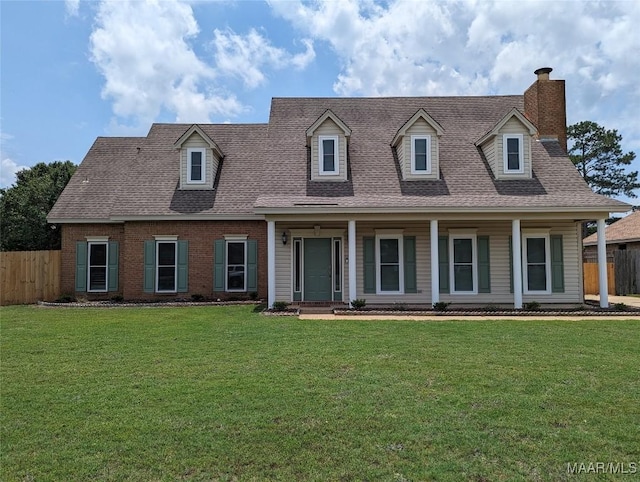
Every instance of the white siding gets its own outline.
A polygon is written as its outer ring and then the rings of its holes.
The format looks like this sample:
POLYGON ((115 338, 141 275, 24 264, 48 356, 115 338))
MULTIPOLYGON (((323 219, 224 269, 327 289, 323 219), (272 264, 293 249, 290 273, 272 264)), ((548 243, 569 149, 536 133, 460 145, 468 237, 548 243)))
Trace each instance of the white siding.
MULTIPOLYGON (((422 222, 401 223, 389 222, 367 222, 357 221, 356 226, 356 254, 357 298, 365 298, 368 305, 401 303, 412 304, 431 304, 430 251, 430 238, 429 219, 422 222), (375 236, 375 229, 395 229, 403 231, 403 236, 416 236, 416 253, 417 293, 398 295, 380 295, 373 293, 364 293, 363 256, 363 236, 375 236)), ((509 306, 513 304, 513 294, 510 290, 509 253, 509 237, 511 233, 511 221, 491 222, 453 222, 439 221, 439 236, 449 235, 449 229, 474 229, 478 236, 489 236, 491 293, 480 293, 476 295, 457 295, 440 293, 441 301, 482 306, 490 304, 509 306)), ((575 304, 583 302, 581 282, 581 259, 579 247, 579 226, 572 222, 534 222, 522 221, 522 229, 549 229, 550 235, 563 235, 564 280, 565 292, 545 295, 523 295, 523 302, 527 302, 575 304)), ((276 227, 276 299, 292 302, 292 260, 293 236, 289 236, 289 241, 285 247, 280 240, 281 232, 290 228, 280 223, 276 227)), ((348 255, 348 242, 345 225, 345 232, 342 236, 343 258, 343 301, 348 302, 349 283, 347 259, 348 255)), ((321 233, 320 237, 330 237, 321 233)), ((334 229, 339 227, 333 224, 334 229)))
POLYGON ((418 118, 407 130, 406 133, 398 147, 398 157, 403 174, 403 178, 408 180, 411 179, 417 180, 432 179, 439 179, 439 174, 438 137, 434 128, 422 118, 418 118), (411 135, 431 135, 431 174, 411 174, 411 135))
POLYGON ((496 152, 495 153, 495 164, 494 173, 498 179, 514 179, 531 178, 532 174, 531 155, 531 137, 526 128, 516 117, 511 117, 499 131, 495 139, 496 152), (522 174, 505 174, 504 170, 503 149, 503 134, 523 134, 523 146, 524 168, 522 174))
POLYGON ((181 189, 191 189, 196 190, 213 189, 213 183, 217 172, 219 161, 214 155, 207 142, 198 134, 194 132, 183 144, 180 153, 180 181, 181 189), (188 165, 187 158, 187 150, 190 148, 205 148, 206 158, 205 184, 187 184, 187 169, 188 165))
POLYGON ((347 140, 341 128, 331 119, 326 119, 315 131, 311 140, 311 180, 316 181, 347 181, 347 140), (318 136, 338 136, 338 141, 339 171, 338 175, 319 175, 319 145, 318 136))

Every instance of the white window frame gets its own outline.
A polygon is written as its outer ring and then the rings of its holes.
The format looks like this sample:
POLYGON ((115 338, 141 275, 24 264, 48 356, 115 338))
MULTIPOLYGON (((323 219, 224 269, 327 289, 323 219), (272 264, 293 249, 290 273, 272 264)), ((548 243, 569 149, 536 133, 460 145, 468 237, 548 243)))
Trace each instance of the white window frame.
POLYGON ((319 175, 339 175, 339 166, 340 162, 339 153, 339 136, 318 136, 318 153, 319 175), (324 147, 323 140, 334 140, 334 147, 333 151, 334 159, 334 170, 329 171, 324 169, 324 147))
POLYGON ((404 294, 404 271, 403 234, 376 234, 375 239, 375 251, 376 273, 376 293, 379 295, 387 295, 404 294), (381 263, 380 254, 381 256, 380 241, 384 239, 394 239, 398 240, 398 251, 399 273, 399 281, 398 285, 399 289, 396 291, 383 291, 381 288, 381 263))
POLYGON ((225 292, 247 292, 247 276, 248 272, 247 261, 247 243, 246 239, 226 239, 225 246, 225 292), (229 289, 229 266, 242 266, 237 264, 231 265, 229 263, 229 246, 231 243, 236 244, 244 244, 244 258, 243 262, 244 272, 244 281, 242 289, 229 289))
POLYGON ((291 244, 292 274, 292 292, 302 294, 304 291, 304 265, 303 238, 299 237, 296 237, 291 244), (296 274, 298 277, 299 282, 296 291, 296 274), (296 255, 296 246, 299 249, 297 257, 296 255), (299 266, 295 263, 299 260, 299 266))
POLYGON ((477 236, 475 233, 465 232, 453 233, 449 232, 449 261, 450 293, 460 295, 474 295, 478 293, 478 261, 477 236), (454 239, 471 239, 472 245, 472 279, 473 289, 470 291, 455 290, 455 269, 454 246, 454 239))
POLYGON ((187 148, 187 183, 192 184, 206 184, 206 167, 207 163, 206 156, 206 148, 187 148), (200 152, 201 154, 202 166, 201 164, 202 175, 200 180, 193 180, 191 176, 192 176, 192 154, 195 152, 200 152))
POLYGON ((503 134, 503 165, 505 174, 520 174, 524 173, 524 136, 521 134, 503 134), (508 169, 508 139, 517 139, 519 148, 518 152, 519 160, 519 169, 508 169))
POLYGON ((431 135, 411 135, 411 174, 431 174, 432 170, 431 153, 431 135), (426 140, 426 170, 418 170, 416 167, 416 155, 415 142, 418 140, 426 140))
MULTIPOLYGON (((87 246, 87 292, 98 293, 103 293, 108 292, 109 282, 109 245, 108 241, 88 241, 87 246), (91 260, 91 247, 96 245, 105 245, 106 249, 106 256, 104 268, 105 268, 105 289, 91 289, 91 267, 92 269, 91 260)), ((102 267, 102 265, 96 265, 96 267, 102 267)))
MULTIPOLYGON (((156 239, 156 250, 155 269, 155 287, 156 293, 177 293, 178 258, 177 245, 177 240, 170 240, 156 239), (159 262, 159 248, 160 244, 173 244, 174 248, 174 289, 170 290, 159 290, 159 271, 160 267, 159 262)), ((163 265, 163 267, 170 266, 168 265, 163 265)))
POLYGON ((541 295, 551 294, 551 284, 552 280, 551 273, 550 233, 547 231, 537 232, 523 232, 522 237, 522 264, 523 286, 523 293, 541 295), (532 238, 544 238, 545 242, 545 262, 546 290, 530 290, 528 283, 528 270, 527 247, 527 241, 532 238))

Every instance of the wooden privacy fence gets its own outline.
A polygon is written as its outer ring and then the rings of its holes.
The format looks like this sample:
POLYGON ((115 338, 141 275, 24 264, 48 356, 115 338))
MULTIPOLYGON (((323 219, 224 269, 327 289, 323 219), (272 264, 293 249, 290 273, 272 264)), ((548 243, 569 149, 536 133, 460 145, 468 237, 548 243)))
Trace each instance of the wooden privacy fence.
POLYGON ((621 295, 635 294, 639 293, 640 283, 640 250, 619 250, 614 252, 615 274, 615 282, 616 294, 621 295))
MULTIPOLYGON (((599 280, 598 263, 584 263, 583 266, 584 294, 595 295, 599 294, 599 280)), ((616 295, 615 272, 614 263, 607 263, 608 295, 616 295)))
POLYGON ((51 251, 0 252, 0 305, 25 304, 34 303, 39 300, 52 301, 60 296, 61 251, 51 251))

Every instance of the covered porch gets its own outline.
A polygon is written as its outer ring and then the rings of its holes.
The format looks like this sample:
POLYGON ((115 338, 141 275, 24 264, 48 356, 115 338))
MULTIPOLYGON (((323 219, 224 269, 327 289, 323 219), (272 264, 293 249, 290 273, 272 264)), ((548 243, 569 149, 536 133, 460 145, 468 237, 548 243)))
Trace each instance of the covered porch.
MULTIPOLYGON (((463 305, 495 305, 520 309, 528 302, 572 305, 583 303, 580 225, 582 220, 559 213, 530 213, 516 217, 497 213, 482 216, 446 215, 431 217, 421 214, 356 214, 348 216, 317 212, 313 215, 266 215, 268 255, 268 303, 270 307, 278 300, 293 303, 350 303, 356 299, 366 299, 368 305, 385 304, 432 305, 440 301, 463 305)), ((606 256, 603 245, 599 258, 601 292, 607 293, 606 256)), ((607 295, 600 298, 600 307, 609 307, 607 295)), ((597 220, 599 233, 604 229, 604 217, 597 220)))

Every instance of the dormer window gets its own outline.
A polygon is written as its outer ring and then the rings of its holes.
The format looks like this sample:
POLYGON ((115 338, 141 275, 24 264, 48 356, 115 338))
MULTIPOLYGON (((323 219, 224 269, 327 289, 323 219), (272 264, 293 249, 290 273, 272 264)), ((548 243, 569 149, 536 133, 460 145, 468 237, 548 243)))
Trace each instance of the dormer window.
POLYGON ((504 171, 506 173, 524 173, 523 164, 523 134, 505 134, 503 137, 503 149, 504 171))
POLYGON ((411 174, 431 174, 431 158, 430 154, 431 150, 431 135, 411 135, 411 174))
POLYGON ((206 160, 206 152, 205 148, 189 148, 187 151, 187 182, 191 184, 204 184, 206 181, 206 172, 205 168, 206 160))
POLYGON ((318 140, 319 145, 320 175, 339 175, 338 148, 338 136, 319 136, 318 140))

